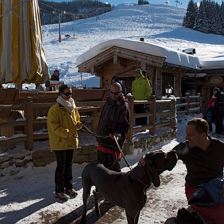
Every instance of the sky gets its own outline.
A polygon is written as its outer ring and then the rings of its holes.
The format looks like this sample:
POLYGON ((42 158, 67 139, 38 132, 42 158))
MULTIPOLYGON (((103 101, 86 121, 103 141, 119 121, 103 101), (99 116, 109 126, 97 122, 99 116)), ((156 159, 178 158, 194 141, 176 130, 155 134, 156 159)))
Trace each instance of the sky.
MULTIPOLYGON (((61 24, 62 42, 58 43, 58 24, 42 26, 44 47, 47 61, 51 72, 57 67, 61 74, 61 79, 67 83, 76 86, 81 85, 81 80, 90 86, 95 84, 95 77, 83 73, 82 80, 80 75, 77 71, 77 65, 76 61, 79 56, 98 44, 113 38, 128 38, 131 40, 139 40, 140 37, 144 37, 146 42, 178 50, 191 47, 195 48, 197 56, 210 58, 223 56, 224 48, 224 37, 219 35, 205 34, 182 27, 182 21, 185 11, 174 7, 167 7, 159 5, 151 5, 146 7, 136 6, 127 6, 117 7, 112 11, 100 16, 61 24), (71 37, 64 37, 67 33, 71 37)), ((22 224, 39 223, 37 224, 69 223, 62 220, 74 218, 81 214, 82 204, 82 194, 81 173, 85 164, 80 165, 76 164, 73 165, 73 184, 78 193, 77 197, 62 204, 54 198, 54 172, 56 164, 54 162, 45 167, 35 167, 30 163, 27 168, 12 167, 1 170, 0 177, 0 223, 7 224, 22 224), (18 174, 10 175, 12 172, 18 174)), ((158 188, 150 188, 147 193, 149 198, 146 205, 141 213, 139 223, 146 224, 151 224, 162 223, 169 217, 174 216, 178 209, 187 206, 184 194, 184 178, 186 174, 185 166, 179 161, 176 167, 170 173, 168 171, 161 175, 161 186, 158 188)), ((117 207, 114 207, 95 223, 102 224, 126 224, 126 218, 123 210, 117 207)), ((177 141, 183 141, 185 136, 184 131, 186 123, 191 117, 180 117, 178 124, 178 128, 177 139, 160 143, 153 149, 171 150, 177 143, 177 141)), ((134 150, 133 154, 125 157, 131 165, 136 164, 141 156, 147 152, 140 148, 134 150)), ((45 149, 49 142, 36 142, 36 149, 45 149)), ((0 155, 3 156, 8 153, 16 153, 24 148, 18 147, 5 153, 0 151, 0 155)), ((123 168, 124 172, 128 171, 128 168, 123 168)))

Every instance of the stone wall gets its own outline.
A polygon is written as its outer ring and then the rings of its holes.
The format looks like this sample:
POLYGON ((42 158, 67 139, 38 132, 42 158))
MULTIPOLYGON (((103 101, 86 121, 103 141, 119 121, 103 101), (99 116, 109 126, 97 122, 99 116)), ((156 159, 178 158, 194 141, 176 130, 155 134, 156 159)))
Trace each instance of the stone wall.
MULTIPOLYGON (((12 149, 6 152, 0 153, 0 177, 7 175, 5 174, 13 175, 17 174, 20 170, 27 167, 29 163, 36 167, 45 166, 51 162, 55 161, 54 153, 51 152, 48 147, 42 147, 44 148, 39 148, 32 151, 28 151, 24 149, 22 150, 17 150, 14 153, 12 149)), ((176 131, 172 130, 161 132, 158 135, 142 134, 140 133, 134 137, 132 143, 125 143, 123 147, 124 154, 132 154, 135 148, 141 148, 144 150, 148 150, 157 144, 165 141, 170 140, 176 137, 176 131)), ((90 144, 91 141, 83 141, 87 144, 82 143, 82 147, 74 151, 74 163, 80 164, 84 162, 88 162, 96 160, 96 144, 90 144)))

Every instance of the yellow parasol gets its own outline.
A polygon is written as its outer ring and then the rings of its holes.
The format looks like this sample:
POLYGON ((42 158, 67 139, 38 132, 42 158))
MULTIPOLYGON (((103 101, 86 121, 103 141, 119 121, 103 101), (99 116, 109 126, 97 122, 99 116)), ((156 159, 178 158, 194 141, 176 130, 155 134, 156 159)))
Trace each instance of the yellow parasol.
POLYGON ((26 82, 31 83, 42 83, 49 79, 49 74, 42 42, 42 33, 38 0, 0 0, 0 83, 7 83, 12 82, 18 84, 26 82))

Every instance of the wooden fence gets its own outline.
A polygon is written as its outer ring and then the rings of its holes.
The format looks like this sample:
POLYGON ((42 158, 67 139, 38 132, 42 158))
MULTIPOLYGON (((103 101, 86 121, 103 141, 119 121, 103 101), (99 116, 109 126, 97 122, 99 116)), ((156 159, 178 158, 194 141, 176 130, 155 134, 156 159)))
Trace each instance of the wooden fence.
MULTIPOLYGON (((47 126, 46 127, 47 115, 47 111, 55 102, 56 95, 51 98, 55 100, 44 100, 44 96, 40 102, 38 102, 40 98, 32 96, 28 97, 26 94, 26 97, 20 97, 20 100, 13 104, 0 104, 0 112, 1 116, 0 125, 0 148, 4 148, 6 149, 14 146, 19 143, 24 143, 27 150, 32 150, 33 148, 34 141, 48 139, 47 126), (16 118, 22 113, 23 115, 20 119, 16 118), (40 131, 41 127, 44 131, 40 131)), ((191 96, 187 95, 186 97, 176 98, 178 99, 157 100, 153 97, 148 101, 138 101, 134 100, 130 97, 128 98, 130 110, 130 123, 131 127, 128 134, 128 139, 130 142, 134 133, 148 129, 153 136, 157 129, 164 127, 175 129, 176 127, 176 117, 177 113, 184 114, 194 113, 196 112, 200 113, 200 95, 196 96, 191 96), (145 105, 146 110, 142 113, 136 113, 134 110, 135 105, 145 105), (145 118, 146 124, 136 125, 136 119, 145 118)), ((93 90, 89 93, 94 99, 90 101, 88 100, 90 96, 83 95, 80 90, 76 92, 74 89, 73 95, 77 100, 77 105, 79 108, 82 122, 83 121, 90 125, 90 129, 94 132, 96 131, 100 110, 105 101, 101 99, 105 99, 105 93, 99 92, 95 95, 93 90), (81 94, 79 98, 77 95, 81 94)))

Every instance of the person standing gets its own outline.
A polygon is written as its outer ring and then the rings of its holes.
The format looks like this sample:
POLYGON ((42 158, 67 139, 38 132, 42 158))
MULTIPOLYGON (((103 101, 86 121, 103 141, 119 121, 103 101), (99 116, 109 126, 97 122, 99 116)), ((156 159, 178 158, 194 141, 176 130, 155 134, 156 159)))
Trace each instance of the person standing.
POLYGON ((135 71, 139 74, 137 76, 132 83, 132 93, 135 100, 149 100, 152 94, 152 88, 149 80, 146 76, 146 73, 140 69, 139 69, 135 71))
POLYGON ((209 125, 209 131, 212 131, 212 123, 215 122, 215 104, 216 98, 214 94, 213 94, 211 98, 209 100, 207 105, 207 109, 205 114, 205 118, 207 121, 209 125))
POLYGON ((60 76, 59 70, 56 68, 51 76, 51 79, 46 81, 45 84, 45 86, 47 91, 52 91, 53 89, 51 85, 51 81, 54 81, 59 82, 60 76))
POLYGON ((101 163, 106 167, 112 170, 117 171, 121 170, 118 160, 121 158, 121 154, 117 145, 115 141, 114 137, 117 138, 117 141, 120 147, 122 147, 125 140, 126 134, 129 128, 129 117, 128 104, 122 92, 122 86, 117 82, 111 84, 110 91, 110 95, 107 99, 102 109, 99 120, 97 130, 97 135, 100 137, 97 137, 98 146, 97 147, 97 160, 101 163))
POLYGON ((60 75, 59 70, 56 68, 53 73, 51 77, 51 80, 55 81, 59 81, 60 75))
POLYGON ((217 87, 213 89, 213 93, 216 98, 214 109, 215 117, 214 116, 215 120, 216 130, 215 132, 218 134, 220 134, 224 132, 223 122, 224 112, 224 93, 217 87))
POLYGON ((72 97, 72 90, 66 85, 62 85, 59 89, 59 94, 56 101, 58 103, 54 104, 50 109, 49 108, 47 121, 49 138, 50 149, 55 153, 57 165, 55 172, 55 197, 65 201, 76 196, 77 194, 73 187, 72 182, 72 170, 73 154, 73 150, 78 147, 78 130, 82 129, 82 124, 80 120, 80 116, 78 110, 72 97))
MULTIPOLYGON (((132 92, 134 100, 149 100, 152 95, 152 88, 149 80, 146 76, 146 73, 140 69, 137 69, 136 72, 138 74, 132 83, 132 92)), ((135 104, 134 107, 134 112, 137 113, 146 113, 148 109, 146 104, 135 104)), ((136 118, 135 123, 137 125, 146 125, 147 123, 147 117, 139 117, 141 118, 136 118)))
POLYGON ((114 82, 118 82, 121 86, 122 88, 122 92, 125 97, 127 95, 127 93, 125 85, 122 81, 123 80, 120 80, 118 76, 113 76, 111 80, 111 84, 116 83, 114 82))
MULTIPOLYGON (((188 122, 186 129, 186 139, 187 151, 186 147, 182 147, 183 143, 181 143, 174 147, 172 150, 176 151, 179 159, 183 161, 186 166, 187 172, 185 179, 185 192, 188 202, 189 202, 196 190, 197 191, 198 187, 211 181, 217 178, 223 178, 224 160, 224 142, 214 138, 208 136, 208 125, 207 121, 201 118, 194 118, 188 122)), ((224 220, 224 204, 216 204, 210 207, 204 207, 191 203, 191 207, 208 223, 217 224, 223 224, 224 220)), ((192 222, 178 222, 178 215, 176 223, 194 223, 192 222)), ((223 196, 224 194, 224 188, 223 190, 223 196)))

